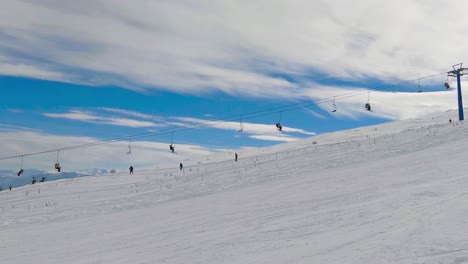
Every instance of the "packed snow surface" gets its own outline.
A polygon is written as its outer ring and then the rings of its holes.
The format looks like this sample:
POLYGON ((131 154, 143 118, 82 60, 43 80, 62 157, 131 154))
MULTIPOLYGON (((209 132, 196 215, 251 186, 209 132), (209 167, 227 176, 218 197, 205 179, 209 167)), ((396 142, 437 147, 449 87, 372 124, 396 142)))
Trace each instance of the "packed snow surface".
POLYGON ((173 168, 142 171, 135 167, 135 174, 117 173, 46 182, 0 192, 0 263, 178 263, 256 263, 340 263, 468 263, 468 126, 460 122, 447 122, 457 114, 452 111, 434 116, 320 135, 309 139, 265 148, 238 150, 239 161, 234 163, 234 151, 184 162, 185 168, 181 171, 176 163, 173 168))

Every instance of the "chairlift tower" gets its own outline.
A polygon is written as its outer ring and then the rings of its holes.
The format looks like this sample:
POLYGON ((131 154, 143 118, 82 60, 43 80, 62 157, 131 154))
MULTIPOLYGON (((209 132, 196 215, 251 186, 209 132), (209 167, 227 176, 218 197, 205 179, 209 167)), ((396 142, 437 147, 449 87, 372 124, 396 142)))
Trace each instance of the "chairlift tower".
POLYGON ((464 75, 464 71, 468 69, 468 68, 464 68, 462 67, 463 63, 459 63, 452 66, 454 70, 447 72, 449 76, 453 77, 457 77, 457 82, 458 100, 459 120, 459 121, 463 121, 464 119, 463 105, 462 101, 461 84, 460 77, 464 75))

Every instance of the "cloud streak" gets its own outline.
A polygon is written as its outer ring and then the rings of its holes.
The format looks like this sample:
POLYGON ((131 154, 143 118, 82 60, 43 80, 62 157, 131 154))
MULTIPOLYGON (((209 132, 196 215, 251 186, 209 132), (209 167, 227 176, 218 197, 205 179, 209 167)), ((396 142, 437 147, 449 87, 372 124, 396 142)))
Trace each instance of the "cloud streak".
POLYGON ((72 110, 67 113, 43 113, 44 116, 51 118, 59 118, 79 121, 100 124, 129 127, 137 128, 146 127, 156 127, 160 125, 152 122, 147 121, 143 121, 125 118, 115 117, 108 117, 98 116, 92 113, 78 110, 72 110))

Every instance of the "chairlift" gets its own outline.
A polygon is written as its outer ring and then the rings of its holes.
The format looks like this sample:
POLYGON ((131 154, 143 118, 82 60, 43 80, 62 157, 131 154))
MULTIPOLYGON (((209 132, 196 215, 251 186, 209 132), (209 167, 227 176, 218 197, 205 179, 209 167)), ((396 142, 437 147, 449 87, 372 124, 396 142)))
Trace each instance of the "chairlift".
POLYGON ((365 105, 365 107, 367 111, 371 111, 371 107, 370 103, 367 102, 365 105))
POLYGON ((170 151, 173 153, 175 152, 175 146, 173 144, 174 132, 172 132, 171 138, 171 142, 169 146, 170 151))
POLYGON ((335 98, 334 96, 333 103, 332 107, 333 107, 331 112, 336 112, 337 111, 337 107, 335 102, 335 98))
POLYGON ((423 89, 421 85, 420 84, 420 77, 418 80, 418 93, 424 92, 423 91, 423 89))
POLYGON ((365 104, 365 108, 367 111, 371 111, 370 98, 370 92, 368 92, 368 98, 366 103, 365 104))
POLYGON ((61 171, 61 167, 59 161, 59 154, 60 150, 58 150, 57 153, 57 157, 56 162, 54 166, 57 171, 59 172, 61 171))
POLYGON ((280 123, 276 123, 276 125, 275 125, 278 131, 282 131, 282 125, 280 123))
POLYGON ((279 120, 275 125, 278 131, 282 131, 281 118, 282 120, 282 112, 280 112, 280 115, 279 120))
POLYGON ((243 122, 242 121, 243 119, 241 114, 240 126, 240 130, 239 128, 238 132, 243 132, 243 122))
POLYGON ((450 89, 449 81, 448 76, 445 82, 444 86, 446 89, 450 89))
POLYGON ((132 147, 131 144, 131 138, 130 136, 128 147, 128 152, 127 150, 126 154, 131 154, 132 147))
POLYGON ((21 164, 20 169, 17 174, 18 177, 22 175, 24 173, 23 166, 23 160, 24 156, 21 156, 21 164))

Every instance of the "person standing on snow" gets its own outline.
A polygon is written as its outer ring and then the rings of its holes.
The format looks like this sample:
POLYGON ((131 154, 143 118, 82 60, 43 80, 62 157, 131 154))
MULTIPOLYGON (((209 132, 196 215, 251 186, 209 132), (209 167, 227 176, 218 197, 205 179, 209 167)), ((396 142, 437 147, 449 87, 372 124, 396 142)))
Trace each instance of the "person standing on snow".
POLYGON ((132 174, 133 174, 133 166, 130 166, 129 169, 129 173, 132 174))
POLYGON ((237 162, 238 158, 238 154, 236 152, 235 154, 235 162, 237 162))

